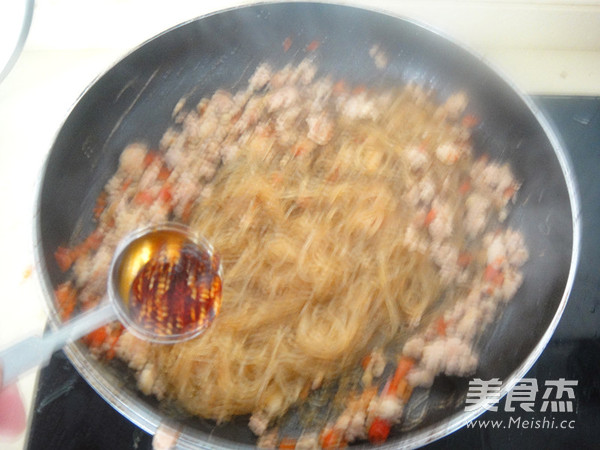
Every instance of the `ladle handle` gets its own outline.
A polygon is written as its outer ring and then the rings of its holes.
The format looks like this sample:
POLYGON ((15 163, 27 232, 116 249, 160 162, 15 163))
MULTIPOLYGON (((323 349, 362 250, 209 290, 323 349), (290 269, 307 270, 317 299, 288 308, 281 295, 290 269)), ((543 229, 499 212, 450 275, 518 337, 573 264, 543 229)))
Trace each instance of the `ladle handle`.
POLYGON ((16 343, 0 352, 0 388, 12 383, 22 374, 40 365, 45 366, 55 351, 62 348, 67 343, 76 340, 105 324, 117 318, 114 308, 110 302, 104 300, 99 307, 81 315, 55 330, 47 332, 41 336, 33 336, 16 343))

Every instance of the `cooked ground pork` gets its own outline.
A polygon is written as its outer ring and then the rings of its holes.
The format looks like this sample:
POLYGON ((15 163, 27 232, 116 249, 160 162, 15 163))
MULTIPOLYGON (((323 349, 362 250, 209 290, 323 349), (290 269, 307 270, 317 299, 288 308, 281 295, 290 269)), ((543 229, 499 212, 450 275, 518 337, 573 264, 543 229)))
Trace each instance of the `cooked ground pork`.
MULTIPOLYGON (((296 448, 341 445, 367 438, 374 440, 401 420, 413 388, 431 386, 437 374, 468 376, 478 367, 477 339, 487 325, 496 319, 501 306, 513 297, 523 281, 522 268, 529 256, 521 232, 501 226, 520 186, 508 165, 473 156, 469 128, 460 122, 468 106, 468 97, 461 91, 436 104, 433 92, 411 83, 399 93, 351 89, 326 77, 316 79, 317 67, 307 59, 295 67, 289 66, 276 70, 267 64, 258 66, 245 89, 232 93, 220 89, 187 112, 180 103, 174 112, 175 126, 165 133, 157 150, 143 143, 132 143, 121 154, 118 170, 106 186, 98 218, 99 243, 91 242, 73 258, 72 282, 82 308, 92 307, 102 298, 106 284, 106 271, 117 243, 136 225, 175 220, 188 223, 216 194, 215 184, 221 171, 242 160, 265 162, 276 167, 262 183, 248 187, 233 200, 244 206, 234 211, 235 233, 243 233, 257 227, 267 217, 275 223, 290 223, 319 202, 321 186, 331 187, 336 202, 346 205, 342 217, 352 233, 365 242, 387 235, 399 253, 408 253, 414 268, 428 274, 427 282, 411 290, 419 294, 398 299, 373 291, 357 293, 362 300, 376 298, 390 315, 381 334, 390 333, 385 343, 399 346, 393 338, 400 329, 412 331, 397 355, 378 343, 369 346, 352 335, 353 346, 366 345, 360 376, 353 371, 355 391, 345 392, 343 408, 320 429, 305 431, 296 442, 296 448), (391 147, 371 136, 351 135, 356 127, 382 122, 389 108, 397 108, 398 96, 412 109, 400 123, 388 127, 425 127, 423 132, 391 147), (311 164, 325 181, 322 186, 309 178, 299 182, 285 199, 286 211, 270 200, 287 186, 282 174, 292 178, 311 164), (437 311, 435 320, 428 317, 429 306, 420 309, 421 291, 432 288, 443 296, 452 291, 457 299, 437 311), (391 167, 395 177, 378 180, 380 167, 391 167), (322 158, 335 142, 345 142, 332 157, 322 158), (344 176, 361 176, 360 192, 344 176), (396 373, 387 377, 387 367, 395 367, 396 373), (443 133, 435 134, 437 124, 442 123, 443 133), (284 172, 289 166, 298 168, 294 173, 284 172), (349 146, 343 137, 352 136, 349 146)), ((327 385, 334 375, 340 377, 334 365, 357 357, 346 353, 332 365, 338 347, 351 341, 344 333, 350 320, 355 320, 355 307, 334 312, 331 326, 315 325, 315 314, 292 325, 283 326, 277 348, 293 344, 302 349, 304 357, 323 363, 323 367, 303 367, 278 378, 277 374, 262 385, 259 400, 238 405, 238 399, 225 399, 250 416, 248 427, 259 437, 259 447, 274 447, 280 440, 274 421, 294 404, 327 385), (286 377, 303 380, 285 391, 286 377)), ((201 359, 188 364, 112 325, 107 334, 114 337, 93 350, 98 354, 113 352, 133 370, 143 394, 179 400, 196 415, 198 405, 171 371, 178 364, 197 374, 206 366, 201 359)), ((306 305, 333 284, 319 281, 319 264, 328 265, 327 255, 341 250, 319 248, 317 231, 307 235, 300 248, 295 250, 281 229, 277 238, 263 243, 264 250, 278 262, 268 270, 292 264, 287 258, 293 253, 295 259, 313 257, 313 264, 302 265, 301 281, 317 279, 306 305)), ((227 363, 228 375, 238 373, 250 378, 262 376, 270 366, 232 368, 236 362, 227 363)), ((224 395, 201 411, 216 421, 232 415, 219 409, 225 402, 224 395)), ((384 268, 390 261, 378 261, 375 254, 373 280, 389 280, 384 268)), ((371 54, 377 67, 385 67, 385 55, 374 47, 371 54)), ((361 275, 354 268, 342 276, 343 286, 361 275)), ((243 344, 264 338, 244 336, 243 344)), ((284 292, 286 286, 272 286, 273 292, 284 292)), ((327 302, 320 298, 318 308, 327 308, 327 302)), ((227 336, 236 346, 238 335, 227 336)))

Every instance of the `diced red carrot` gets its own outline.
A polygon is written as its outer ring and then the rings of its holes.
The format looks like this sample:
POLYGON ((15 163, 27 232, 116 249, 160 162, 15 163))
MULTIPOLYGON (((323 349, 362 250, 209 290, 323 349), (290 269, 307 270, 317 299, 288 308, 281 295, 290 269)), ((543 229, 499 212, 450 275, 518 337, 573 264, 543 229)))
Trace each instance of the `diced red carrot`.
POLYGON ((154 151, 150 150, 152 151, 148 151, 144 159, 143 163, 145 167, 149 166, 151 164, 156 160, 160 158, 158 152, 154 151))
POLYGON ((66 247, 61 246, 56 249, 54 253, 54 257, 61 271, 65 272, 70 268, 75 260, 75 253, 70 249, 66 247))
POLYGON ((497 274, 498 270, 494 265, 490 264, 486 268, 484 272, 484 280, 487 281, 492 281, 497 274))
POLYGON ((123 182, 120 188, 122 192, 126 191, 129 186, 131 185, 132 181, 132 179, 130 178, 126 178, 123 182))
POLYGON ((93 231, 81 244, 77 246, 75 253, 76 253, 76 257, 91 250, 97 250, 100 246, 103 240, 104 236, 102 232, 98 230, 93 231))
POLYGON ((165 183, 159 192, 158 197, 162 202, 169 204, 173 198, 171 186, 167 183, 165 183))
POLYGON ((342 432, 334 428, 324 430, 320 438, 321 449, 330 449, 341 448, 346 446, 346 442, 344 441, 342 432))
POLYGON ((441 336, 445 336, 446 332, 447 324, 444 318, 445 317, 439 317, 435 322, 435 328, 437 335, 441 336))
POLYGON ((55 295, 59 314, 62 320, 64 321, 70 318, 75 308, 77 301, 77 294, 75 290, 70 282, 65 282, 58 286, 55 291, 55 295))
POLYGON ((116 350, 115 348, 118 341, 117 339, 114 339, 109 349, 109 350, 106 351, 105 356, 105 357, 108 361, 113 360, 116 355, 116 350))
POLYGON ((294 449, 296 448, 297 440, 292 438, 284 438, 280 441, 279 445, 279 449, 294 449))
POLYGON ((486 268, 484 272, 484 280, 492 283, 497 286, 501 286, 504 282, 504 275, 501 269, 497 268, 494 264, 489 264, 486 268))
POLYGON ((372 358, 371 354, 368 354, 362 359, 361 364, 363 370, 366 370, 370 363, 372 358))
POLYGON ((107 360, 111 360, 115 357, 116 353, 116 347, 123 330, 123 329, 124 328, 120 327, 119 328, 112 332, 109 339, 110 343, 109 349, 106 351, 105 356, 107 360))
POLYGON ((510 186, 504 190, 503 195, 506 198, 512 198, 515 194, 517 190, 515 186, 513 185, 510 186))
POLYGON ((73 264, 78 257, 91 250, 95 250, 99 248, 104 236, 99 230, 95 230, 82 242, 72 249, 62 246, 58 247, 54 254, 55 259, 59 267, 63 271, 67 271, 73 264))
POLYGON ((155 199, 151 192, 147 190, 143 190, 138 192, 135 196, 133 200, 135 204, 149 206, 153 203, 155 199))
POLYGON ((391 429, 391 425, 387 420, 379 418, 375 418, 369 428, 368 433, 368 438, 371 443, 376 444, 380 444, 384 443, 387 439, 389 435, 391 429))
POLYGON ((181 219, 186 222, 188 222, 191 216, 193 210, 194 202, 195 201, 191 200, 186 203, 184 207, 181 215, 181 219))
POLYGON ((307 152, 307 148, 301 143, 298 143, 293 146, 292 151, 293 155, 296 157, 300 156, 306 153, 307 152))
POLYGON ((427 214, 424 220, 424 226, 427 227, 435 220, 437 213, 435 209, 433 208, 431 208, 427 214))
POLYGON ((409 357, 403 356, 399 359, 397 368, 391 381, 387 392, 391 394, 396 394, 401 380, 405 378, 408 373, 414 365, 415 361, 409 357))
POLYGON ((84 340, 89 347, 93 348, 100 348, 107 338, 108 334, 107 335, 106 325, 93 331, 85 336, 84 340))
POLYGON ((160 170, 157 176, 157 179, 161 181, 166 181, 169 177, 171 173, 171 170, 167 167, 163 165, 160 170))
POLYGON ((306 47, 306 51, 314 51, 318 49, 320 45, 320 41, 316 40, 311 41, 306 47))
POLYGON ((282 44, 284 52, 287 52, 291 47, 292 43, 292 39, 289 35, 283 42, 283 44, 282 44))
POLYGON ((465 195, 467 193, 471 190, 471 181, 468 179, 467 178, 459 187, 459 192, 461 195, 465 195))

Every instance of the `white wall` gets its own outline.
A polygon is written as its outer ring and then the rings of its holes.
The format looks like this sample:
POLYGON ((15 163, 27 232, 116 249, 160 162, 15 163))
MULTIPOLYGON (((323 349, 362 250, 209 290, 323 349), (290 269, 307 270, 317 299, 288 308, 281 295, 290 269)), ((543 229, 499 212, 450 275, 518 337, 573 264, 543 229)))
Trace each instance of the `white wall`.
MULTIPOLYGON (((510 0, 362 0, 340 2, 384 10, 412 18, 430 25, 450 35, 489 59, 525 90, 532 93, 590 94, 600 92, 600 1, 582 0, 565 1, 541 0, 520 1, 510 0)), ((247 3, 239 0, 85 0, 37 0, 32 27, 25 51, 56 49, 67 50, 111 50, 116 55, 124 52, 169 27, 212 11, 247 3)))

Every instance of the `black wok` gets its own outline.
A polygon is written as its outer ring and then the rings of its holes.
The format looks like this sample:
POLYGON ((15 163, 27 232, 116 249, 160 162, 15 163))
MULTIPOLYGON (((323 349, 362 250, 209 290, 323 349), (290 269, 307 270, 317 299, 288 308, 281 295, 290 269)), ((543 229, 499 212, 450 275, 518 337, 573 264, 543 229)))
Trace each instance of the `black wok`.
MULTIPOLYGON (((50 151, 41 185, 37 215, 38 261, 50 304, 52 289, 65 279, 52 258, 57 246, 83 239, 93 226, 92 211, 98 194, 117 167, 119 154, 127 144, 140 139, 155 146, 171 122, 173 109, 182 97, 187 98, 185 108, 193 108, 199 99, 221 88, 234 91, 242 87, 259 63, 267 61, 277 68, 313 56, 321 73, 370 86, 382 86, 414 80, 435 89, 441 99, 458 90, 465 90, 471 99, 469 110, 481 119, 474 133, 475 147, 485 148, 492 158, 510 162, 523 186, 507 224, 523 231, 531 256, 525 267, 525 282, 498 322, 488 331, 482 344, 481 363, 475 377, 486 379, 496 377, 503 381, 502 393, 506 393, 533 364, 549 339, 566 304, 576 267, 579 241, 578 198, 569 163, 549 125, 531 101, 516 90, 484 62, 451 41, 415 23, 379 13, 349 7, 306 3, 259 5, 234 9, 193 20, 163 33, 132 52, 92 84, 75 105, 60 130, 50 151), (376 43, 390 59, 384 71, 376 69, 368 51, 376 43), (307 52, 307 46, 315 40, 321 44, 314 52, 307 52), (288 36, 293 43, 287 53, 281 45, 288 36)), ((183 428, 180 445, 213 446, 251 445, 255 442, 244 418, 222 426, 200 419, 172 418, 155 401, 138 393, 132 380, 120 366, 106 367, 92 359, 84 346, 74 344, 65 349, 73 364, 94 388, 122 414, 152 434, 165 419, 183 428)), ((415 392, 415 396, 428 396, 426 414, 392 430, 389 445, 420 445, 450 433, 484 411, 464 412, 464 400, 469 380, 440 376, 430 394, 415 392)))

